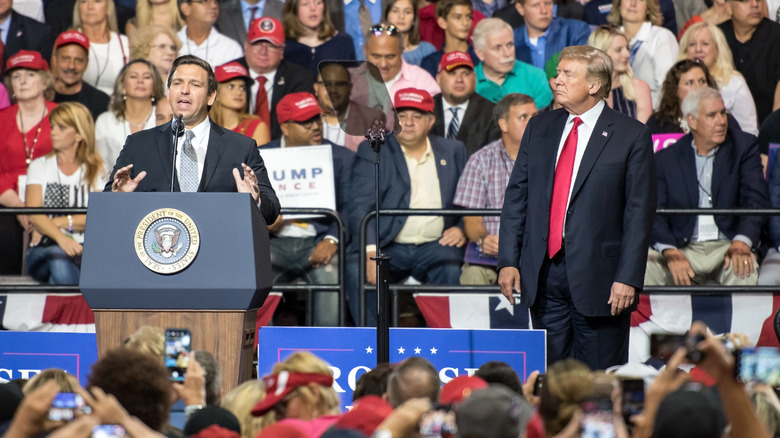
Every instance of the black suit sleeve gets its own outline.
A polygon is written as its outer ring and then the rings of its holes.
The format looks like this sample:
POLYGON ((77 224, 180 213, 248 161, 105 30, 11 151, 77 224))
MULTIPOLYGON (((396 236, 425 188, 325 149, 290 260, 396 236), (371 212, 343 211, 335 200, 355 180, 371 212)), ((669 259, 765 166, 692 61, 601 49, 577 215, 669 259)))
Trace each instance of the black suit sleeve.
POLYGON ((499 248, 497 268, 512 267, 519 268, 528 206, 528 145, 530 134, 534 130, 535 121, 533 117, 525 130, 512 172, 506 189, 504 202, 502 207, 499 234, 499 248))
POLYGON ((260 211, 265 220, 268 225, 272 224, 278 216, 280 211, 280 203, 270 182, 269 176, 263 160, 259 153, 256 143, 252 140, 248 158, 246 164, 253 169, 257 178, 258 184, 260 191, 260 211))

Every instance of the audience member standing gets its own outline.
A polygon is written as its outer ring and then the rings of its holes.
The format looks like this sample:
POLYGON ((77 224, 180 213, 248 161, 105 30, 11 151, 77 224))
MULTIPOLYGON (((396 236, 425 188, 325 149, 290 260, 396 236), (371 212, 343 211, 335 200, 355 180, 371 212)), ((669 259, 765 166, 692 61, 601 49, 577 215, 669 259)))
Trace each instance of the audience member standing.
MULTIPOLYGON (((52 153, 33 161, 29 166, 28 173, 25 204, 29 207, 45 207, 54 208, 87 207, 89 192, 101 190, 107 180, 107 171, 95 145, 94 123, 88 109, 82 104, 75 102, 67 102, 53 109, 50 114, 52 153)), ((28 217, 34 229, 27 255, 26 262, 30 275, 38 281, 61 285, 78 285, 86 219, 86 214, 60 216, 32 215, 28 217)))
POLYGON ((777 49, 780 45, 780 24, 763 17, 764 0, 751 0, 747 1, 731 1, 732 19, 719 25, 725 36, 732 53, 736 69, 743 75, 755 101, 757 116, 760 125, 772 111, 776 87, 780 79, 780 56, 777 56, 777 49))
POLYGON ((243 55, 240 44, 222 34, 213 26, 217 21, 219 13, 218 0, 178 0, 180 9, 186 24, 177 34, 183 45, 178 55, 193 55, 205 60, 214 67, 226 63, 243 55))
POLYGON ((355 60, 355 52, 352 39, 348 34, 338 32, 332 23, 325 0, 288 0, 283 10, 283 22, 286 39, 284 54, 285 59, 301 66, 316 74, 318 64, 325 60, 355 60))
POLYGON ((109 102, 109 96, 91 85, 83 81, 83 76, 89 62, 89 41, 85 35, 75 30, 70 30, 59 35, 55 43, 51 69, 55 77, 54 87, 56 92, 54 99, 55 103, 70 102, 79 102, 86 106, 90 111, 93 120, 92 125, 94 129, 94 119, 107 110, 109 102))
POLYGON ((114 2, 105 0, 84 0, 76 3, 73 10, 73 27, 86 35, 90 43, 88 66, 83 78, 85 82, 110 95, 113 91, 114 82, 120 71, 129 59, 129 41, 127 37, 119 34, 114 2))
POLYGON ((629 39, 630 51, 630 57, 629 61, 636 77, 646 82, 650 87, 654 109, 658 109, 662 84, 668 70, 673 65, 678 46, 675 34, 662 26, 662 17, 659 7, 658 0, 614 0, 614 6, 608 17, 610 23, 619 26, 629 39))
POLYGON ((739 123, 742 130, 754 135, 758 135, 756 108, 752 94, 743 76, 734 67, 731 51, 721 30, 715 25, 705 22, 694 24, 682 37, 678 59, 686 59, 698 60, 706 65, 717 84, 727 110, 739 123))
POLYGON ((385 9, 384 20, 394 25, 403 36, 404 60, 408 63, 419 66, 424 58, 437 50, 431 43, 425 41, 421 41, 419 31, 418 7, 417 2, 410 0, 389 0, 385 9))
POLYGON ((552 0, 518 0, 515 4, 518 11, 524 18, 524 24, 514 31, 516 58, 521 61, 542 69, 551 56, 568 46, 586 44, 590 30, 589 26, 582 21, 554 16, 554 5, 552 0))
POLYGON ((174 32, 179 31, 185 24, 181 14, 176 0, 158 0, 154 1, 144 0, 136 0, 136 7, 135 16, 129 19, 125 28, 125 33, 132 42, 137 31, 152 25, 162 26, 174 32))
MULTIPOLYGON (((49 153, 52 149, 51 142, 50 125, 47 115, 57 105, 50 100, 54 97, 54 80, 47 63, 38 52, 22 50, 7 60, 6 65, 5 85, 13 91, 15 104, 0 111, 0 131, 3 135, 0 143, 0 205, 7 207, 24 207, 24 191, 28 166, 33 160, 49 153)), ((30 230, 30 225, 27 216, 0 215, 0 239, 3 243, 3 249, 0 253, 0 274, 21 275, 22 263, 22 235, 24 230, 30 230)))
POLYGON ((127 64, 122 70, 116 80, 109 110, 101 115, 96 122, 96 138, 98 151, 103 158, 108 168, 113 168, 127 137, 131 134, 156 126, 155 107, 155 102, 164 97, 163 84, 159 75, 152 64, 148 61, 141 59, 136 59, 127 64))

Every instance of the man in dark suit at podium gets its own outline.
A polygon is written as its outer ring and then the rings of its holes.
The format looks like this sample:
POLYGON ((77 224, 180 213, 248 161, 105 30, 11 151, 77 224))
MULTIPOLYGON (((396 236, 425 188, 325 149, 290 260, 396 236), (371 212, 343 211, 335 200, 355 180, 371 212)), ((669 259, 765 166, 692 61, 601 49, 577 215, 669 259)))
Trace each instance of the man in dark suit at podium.
POLYGON ((233 132, 211 122, 207 114, 216 97, 217 83, 215 74, 207 62, 195 56, 188 55, 180 57, 174 61, 168 80, 169 96, 174 121, 129 136, 119 156, 105 191, 121 192, 161 192, 170 191, 187 192, 233 192, 250 193, 257 204, 267 224, 273 223, 280 212, 279 202, 269 180, 265 166, 253 139, 233 132), (183 135, 177 138, 177 151, 175 169, 173 165, 173 134, 172 125, 180 116, 185 129, 183 135))

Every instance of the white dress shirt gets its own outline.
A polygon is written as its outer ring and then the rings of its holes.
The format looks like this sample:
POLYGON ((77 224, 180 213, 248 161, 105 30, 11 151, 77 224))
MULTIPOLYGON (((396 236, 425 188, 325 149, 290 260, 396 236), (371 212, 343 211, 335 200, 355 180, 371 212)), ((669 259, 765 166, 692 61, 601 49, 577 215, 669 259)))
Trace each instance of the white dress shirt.
POLYGON ((253 81, 250 93, 250 101, 249 112, 253 114, 256 104, 256 100, 259 84, 256 77, 263 76, 266 78, 265 88, 267 96, 267 101, 269 108, 269 113, 271 110, 271 104, 273 96, 273 86, 277 70, 276 70, 263 74, 258 73, 250 68, 248 70, 250 75, 254 81, 253 81))

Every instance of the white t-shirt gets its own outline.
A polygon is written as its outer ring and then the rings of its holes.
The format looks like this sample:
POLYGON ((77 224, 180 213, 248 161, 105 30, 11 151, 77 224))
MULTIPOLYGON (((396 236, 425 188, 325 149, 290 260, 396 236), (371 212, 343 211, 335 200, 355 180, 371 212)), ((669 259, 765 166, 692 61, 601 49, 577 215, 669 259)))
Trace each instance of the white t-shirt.
MULTIPOLYGON (((127 137, 132 133, 130 123, 125 120, 119 120, 110 109, 98 116, 95 126, 96 139, 97 149, 109 169, 113 169, 117 159, 125 143, 127 137)), ((151 113, 147 119, 143 129, 149 129, 156 126, 156 108, 152 107, 151 113)))
POLYGON ((176 34, 182 42, 182 46, 179 52, 179 56, 188 55, 195 55, 207 61, 214 68, 233 60, 244 56, 242 47, 234 40, 220 33, 214 28, 212 28, 207 39, 198 45, 187 37, 187 25, 176 34))
POLYGON ((111 32, 110 41, 107 43, 98 43, 90 42, 89 59, 88 66, 83 77, 84 81, 111 96, 113 93, 115 81, 124 65, 129 61, 130 46, 128 38, 115 32, 111 32))
MULTIPOLYGON (((107 174, 104 170, 98 177, 93 186, 89 187, 85 181, 86 165, 82 167, 72 175, 66 175, 57 167, 57 158, 53 155, 47 155, 33 160, 28 167, 27 178, 27 185, 40 185, 43 198, 42 207, 58 207, 62 205, 58 201, 60 191, 57 187, 64 187, 61 192, 67 192, 67 207, 87 207, 89 194, 90 191, 102 191, 107 181, 107 174)), ((75 232, 68 233, 67 229, 62 229, 64 233, 71 235, 78 242, 83 244, 84 232, 75 232)))

